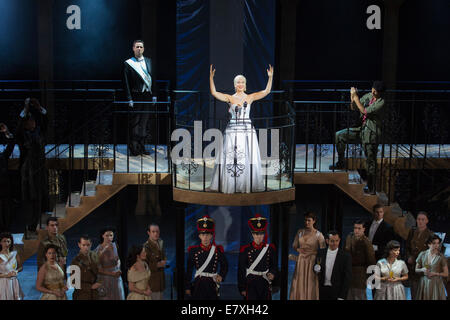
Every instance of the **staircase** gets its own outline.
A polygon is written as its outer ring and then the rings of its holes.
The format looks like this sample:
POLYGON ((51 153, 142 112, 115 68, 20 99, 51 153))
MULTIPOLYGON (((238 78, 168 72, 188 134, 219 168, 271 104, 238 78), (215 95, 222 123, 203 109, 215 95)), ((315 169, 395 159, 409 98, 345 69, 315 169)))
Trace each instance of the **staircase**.
MULTIPOLYGON (((81 192, 73 192, 71 196, 70 207, 68 199, 65 205, 58 204, 52 214, 58 218, 59 226, 59 233, 63 233, 76 224, 124 188, 127 184, 113 184, 113 171, 98 171, 96 181, 87 181, 83 186, 81 192), (84 195, 84 188, 86 188, 86 195, 84 195)), ((40 240, 45 236, 46 232, 45 227, 47 218, 52 215, 49 214, 42 217, 42 224, 38 232, 38 239, 34 240, 27 240, 23 239, 23 234, 14 234, 15 246, 23 262, 36 253, 40 240)))
POLYGON ((404 239, 408 237, 409 229, 415 224, 415 220, 412 215, 408 213, 404 213, 397 203, 392 203, 388 206, 388 199, 386 194, 378 191, 376 195, 371 195, 365 194, 363 190, 365 183, 361 178, 357 171, 350 171, 348 172, 331 172, 309 173, 295 173, 295 184, 333 184, 336 186, 369 212, 372 213, 372 209, 375 204, 379 204, 384 205, 384 220, 388 223, 393 226, 395 232, 404 239))

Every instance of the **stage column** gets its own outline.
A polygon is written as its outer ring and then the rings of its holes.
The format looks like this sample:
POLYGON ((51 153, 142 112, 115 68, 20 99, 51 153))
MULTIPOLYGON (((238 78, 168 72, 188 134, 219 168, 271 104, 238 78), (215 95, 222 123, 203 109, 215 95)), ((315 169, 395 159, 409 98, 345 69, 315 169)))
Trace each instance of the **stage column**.
POLYGON ((157 23, 157 0, 140 0, 141 8, 141 35, 142 39, 145 43, 145 47, 147 52, 143 52, 145 56, 151 57, 153 66, 157 67, 156 55, 157 47, 156 43, 157 23))
MULTIPOLYGON (((53 83, 50 83, 54 80, 53 55, 53 8, 54 0, 38 0, 38 26, 37 24, 38 31, 38 58, 40 89, 42 93, 40 98, 42 106, 48 110, 49 123, 53 123, 55 111, 53 92, 44 90, 53 88, 53 83)), ((51 128, 48 132, 48 137, 49 141, 53 141, 54 132, 51 128)))
MULTIPOLYGON (((276 45, 280 47, 278 59, 279 70, 279 81, 284 80, 295 80, 295 69, 296 47, 296 40, 297 10, 298 0, 281 0, 278 4, 278 10, 277 20, 280 22, 276 23, 281 30, 276 34, 282 34, 276 45)), ((281 89, 287 89, 291 87, 289 86, 281 89)), ((276 77, 277 73, 275 73, 276 77)))
POLYGON ((406 1, 404 0, 385 0, 384 14, 383 37, 383 79, 385 82, 388 89, 395 89, 396 85, 397 75, 398 41, 399 13, 400 6, 406 1))
POLYGON ((326 203, 327 205, 325 210, 326 212, 325 217, 322 216, 323 220, 321 224, 323 229, 321 230, 325 237, 329 230, 335 230, 340 233, 342 239, 343 221, 343 203, 342 199, 345 195, 333 185, 328 185, 328 196, 326 199, 326 203))
POLYGON ((280 300, 283 301, 288 300, 289 295, 288 288, 289 261, 288 260, 290 244, 289 233, 289 226, 290 214, 296 214, 296 206, 295 201, 291 202, 281 203, 279 207, 280 207, 279 218, 281 229, 281 240, 279 249, 281 253, 280 285, 280 300))
POLYGON ((177 300, 184 300, 185 289, 184 285, 185 265, 185 213, 186 205, 178 202, 174 202, 173 208, 176 215, 176 268, 175 270, 176 278, 177 300))
POLYGON ((123 275, 127 273, 128 268, 127 263, 128 245, 128 219, 130 203, 129 193, 133 192, 129 185, 120 192, 114 198, 115 205, 114 206, 115 210, 115 214, 119 223, 117 231, 119 237, 115 240, 119 242, 118 248, 119 252, 119 256, 122 257, 121 262, 121 270, 123 275))

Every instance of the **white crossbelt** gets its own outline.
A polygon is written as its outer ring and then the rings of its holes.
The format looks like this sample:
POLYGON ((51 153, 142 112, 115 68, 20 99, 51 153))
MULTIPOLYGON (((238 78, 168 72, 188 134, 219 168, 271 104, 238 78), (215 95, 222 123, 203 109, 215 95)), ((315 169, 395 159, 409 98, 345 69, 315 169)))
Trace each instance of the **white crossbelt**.
POLYGON ((261 251, 254 262, 252 264, 249 268, 246 269, 246 276, 248 276, 250 274, 258 276, 262 276, 265 280, 269 282, 270 285, 271 281, 267 276, 268 271, 269 272, 268 268, 266 271, 256 271, 254 270, 259 263, 262 259, 267 251, 269 246, 269 244, 266 244, 266 245, 261 251))
POLYGON ((208 256, 206 260, 201 267, 197 270, 195 274, 195 278, 199 276, 201 276, 201 274, 210 274, 212 273, 207 273, 203 272, 209 264, 215 252, 216 247, 213 244, 209 252, 208 256))
POLYGON ((197 273, 196 271, 195 277, 201 276, 204 277, 208 277, 213 278, 219 274, 217 273, 209 273, 205 272, 197 273))
POLYGON ((266 281, 268 281, 269 285, 271 282, 271 281, 267 276, 268 271, 269 273, 269 269, 266 270, 261 272, 247 269, 247 277, 250 274, 258 276, 262 276, 266 281))

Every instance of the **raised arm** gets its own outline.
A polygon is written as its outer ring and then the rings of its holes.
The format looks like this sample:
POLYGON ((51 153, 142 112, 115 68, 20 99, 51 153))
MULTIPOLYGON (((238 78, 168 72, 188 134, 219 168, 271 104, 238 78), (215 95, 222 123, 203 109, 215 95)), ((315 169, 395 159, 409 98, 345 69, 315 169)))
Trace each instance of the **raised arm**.
POLYGON ((254 93, 249 95, 251 102, 254 101, 262 99, 268 95, 271 91, 272 86, 273 74, 273 65, 272 67, 269 63, 269 69, 267 69, 268 79, 268 81, 265 89, 261 91, 257 92, 254 93))
POLYGON ((230 102, 230 95, 219 92, 217 92, 215 86, 214 81, 215 69, 213 69, 213 65, 210 65, 210 91, 213 96, 217 99, 224 102, 230 102))

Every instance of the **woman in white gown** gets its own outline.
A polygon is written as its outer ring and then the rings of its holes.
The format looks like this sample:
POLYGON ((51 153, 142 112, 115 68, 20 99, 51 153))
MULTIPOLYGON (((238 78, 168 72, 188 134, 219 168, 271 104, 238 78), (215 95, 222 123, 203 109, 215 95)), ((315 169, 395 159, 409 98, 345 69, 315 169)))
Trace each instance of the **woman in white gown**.
POLYGON ((22 266, 20 266, 20 259, 17 253, 17 251, 13 251, 14 244, 12 235, 9 233, 2 233, 0 237, 0 300, 22 300, 24 296, 18 280, 17 278, 18 272, 22 271, 22 266))
POLYGON ((400 253, 400 243, 394 240, 392 240, 386 244, 386 258, 382 259, 377 262, 377 265, 380 270, 381 276, 381 288, 376 290, 375 296, 375 300, 406 300, 405 289, 402 282, 408 280, 408 269, 405 262, 403 260, 397 259, 400 253))
POLYGON ((215 70, 211 64, 210 69, 210 90, 212 95, 220 101, 227 102, 229 106, 228 111, 231 118, 225 130, 222 152, 219 152, 216 158, 210 189, 212 191, 220 191, 224 193, 233 193, 237 192, 246 193, 264 191, 265 187, 261 165, 261 160, 259 147, 256 132, 249 117, 251 109, 251 105, 254 101, 262 99, 268 95, 271 91, 273 75, 273 67, 269 64, 267 86, 264 90, 250 94, 246 94, 246 80, 244 76, 240 75, 236 76, 234 80, 235 94, 231 95, 217 92, 215 87, 214 80, 215 70))

